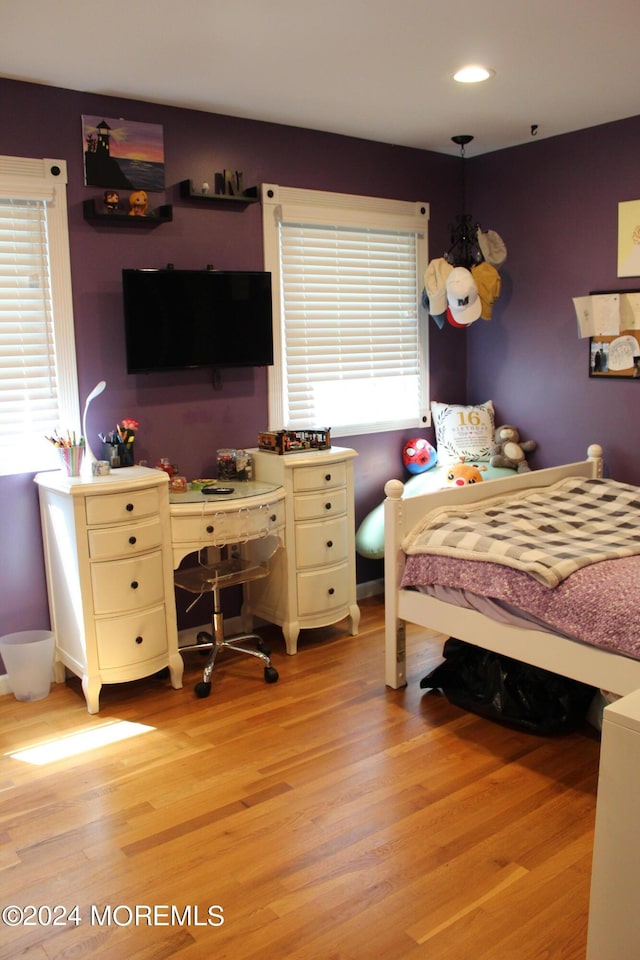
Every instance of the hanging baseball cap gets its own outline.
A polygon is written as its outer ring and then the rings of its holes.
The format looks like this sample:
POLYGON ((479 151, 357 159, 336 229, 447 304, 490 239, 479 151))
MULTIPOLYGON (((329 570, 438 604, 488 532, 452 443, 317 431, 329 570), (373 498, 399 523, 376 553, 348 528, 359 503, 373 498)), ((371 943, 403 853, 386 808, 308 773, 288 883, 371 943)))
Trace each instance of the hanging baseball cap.
POLYGON ((506 247, 502 239, 497 232, 493 230, 489 230, 485 232, 478 228, 477 233, 477 242, 483 257, 485 261, 495 268, 499 269, 506 259, 507 253, 506 247))
POLYGON ((441 328, 444 318, 447 308, 447 296, 446 281, 453 268, 444 258, 438 258, 430 261, 425 271, 424 278, 424 284, 429 304, 429 312, 441 328))
POLYGON ((466 326, 477 320, 481 313, 481 303, 476 284, 470 271, 463 267, 456 267, 451 270, 446 282, 447 298, 449 310, 456 324, 466 326))
POLYGON ((492 311, 493 305, 499 297, 501 290, 501 279, 497 270, 487 262, 484 262, 479 264, 472 266, 471 270, 473 278, 477 286, 481 304, 481 317, 486 320, 492 319, 492 311))

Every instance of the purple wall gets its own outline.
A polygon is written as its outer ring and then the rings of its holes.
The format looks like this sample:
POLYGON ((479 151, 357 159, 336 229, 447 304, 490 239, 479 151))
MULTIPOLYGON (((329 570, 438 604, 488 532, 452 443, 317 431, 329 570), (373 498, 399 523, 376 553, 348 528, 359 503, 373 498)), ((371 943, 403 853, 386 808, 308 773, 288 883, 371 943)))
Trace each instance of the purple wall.
MULTIPOLYGON (((121 417, 132 416, 141 421, 135 455, 152 463, 167 455, 188 477, 210 475, 217 447, 255 445, 258 431, 266 426, 266 372, 262 370, 223 371, 219 390, 206 371, 131 377, 125 371, 120 275, 122 267, 161 266, 172 261, 177 267, 200 268, 209 263, 228 269, 262 269, 261 209, 259 203, 241 210, 198 206, 180 199, 177 185, 181 179, 212 180, 215 172, 227 168, 243 170, 245 186, 262 182, 431 202, 430 251, 437 257, 448 247, 448 226, 458 206, 459 170, 457 158, 309 131, 0 79, 0 154, 67 159, 69 175, 68 198, 76 339, 81 400, 101 378, 109 383, 106 392, 91 405, 88 435, 112 428, 121 417), (163 124, 167 188, 164 195, 151 195, 151 206, 173 203, 173 222, 149 228, 95 227, 82 218, 82 199, 101 196, 101 190, 83 186, 81 115, 86 113, 163 124)), ((0 634, 49 626, 35 485, 30 475, 0 479, 0 495, 5 506, 0 543, 4 560, 0 572, 0 634)), ((401 474, 400 455, 405 435, 385 434, 339 440, 340 445, 356 447, 357 521, 382 499, 385 480, 401 474)), ((432 328, 432 394, 439 399, 465 400, 466 366, 464 339, 453 328, 440 332, 432 328)), ((359 559, 358 578, 362 582, 381 575, 381 564, 359 559)))
MULTIPOLYGON (((70 182, 68 192, 75 319, 81 399, 103 377, 109 388, 91 407, 90 434, 109 427, 126 415, 141 420, 137 454, 151 462, 168 455, 189 477, 210 473, 217 446, 251 446, 266 423, 266 371, 224 371, 218 390, 207 373, 197 372, 128 377, 125 368, 120 291, 120 268, 173 263, 178 267, 262 268, 261 213, 257 204, 240 211, 196 206, 180 199, 176 185, 181 179, 208 180, 225 167, 243 170, 245 185, 263 182, 430 202, 430 256, 439 256, 447 249, 449 226, 459 209, 459 159, 356 139, 0 79, 0 154, 59 157, 68 161, 70 182), (96 228, 82 219, 82 200, 101 192, 83 185, 81 114, 98 114, 161 124, 165 128, 166 194, 152 196, 152 204, 173 203, 174 221, 150 229, 96 228)), ((640 289, 640 280, 616 280, 617 202, 638 198, 637 156, 640 151, 640 116, 632 119, 466 160, 468 209, 483 227, 496 229, 508 246, 508 259, 502 271, 503 291, 490 323, 479 321, 466 332, 430 325, 432 398, 452 402, 494 400, 499 421, 516 423, 524 437, 540 443, 533 461, 537 467, 583 457, 590 441, 603 444, 608 472, 620 479, 640 484, 640 468, 634 449, 638 386, 633 382, 592 381, 587 377, 588 340, 579 340, 571 298, 598 289, 640 289)), ((30 475, 0 478, 4 514, 0 543, 4 560, 0 573, 0 634, 49 626, 36 491, 30 475)), ((384 434, 340 439, 356 449, 357 522, 380 500, 386 479, 401 475, 400 456, 404 434, 384 434)), ((382 564, 357 558, 359 582, 382 576, 382 564)))
POLYGON ((589 442, 603 445, 606 473, 618 479, 640 485, 640 464, 635 447, 640 401, 640 387, 636 381, 590 380, 588 376, 588 339, 579 339, 572 298, 597 290, 640 289, 640 278, 617 279, 617 234, 618 202, 639 199, 640 117, 624 120, 469 160, 470 210, 484 228, 495 228, 507 244, 508 257, 502 272, 503 292, 490 323, 479 321, 469 329, 467 342, 468 400, 476 402, 492 397, 505 421, 516 423, 525 439, 534 439, 540 445, 533 462, 540 467, 583 458, 589 442))

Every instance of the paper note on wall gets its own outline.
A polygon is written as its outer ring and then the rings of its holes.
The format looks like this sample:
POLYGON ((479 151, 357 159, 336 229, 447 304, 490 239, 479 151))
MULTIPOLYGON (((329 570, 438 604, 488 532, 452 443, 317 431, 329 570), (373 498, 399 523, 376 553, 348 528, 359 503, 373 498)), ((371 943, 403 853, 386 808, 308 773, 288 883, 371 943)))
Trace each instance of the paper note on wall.
POLYGON ((627 330, 640 329, 640 293, 635 292, 631 293, 622 293, 620 296, 620 326, 621 330, 627 330))
POLYGON ((620 294, 614 293, 610 294, 601 294, 577 298, 573 298, 578 326, 579 337, 583 338, 595 336, 612 336, 627 328, 621 325, 620 294))
POLYGON ((618 371, 630 369, 634 367, 634 359, 638 350, 638 342, 633 336, 625 335, 617 338, 612 341, 609 346, 608 367, 610 371, 618 371))

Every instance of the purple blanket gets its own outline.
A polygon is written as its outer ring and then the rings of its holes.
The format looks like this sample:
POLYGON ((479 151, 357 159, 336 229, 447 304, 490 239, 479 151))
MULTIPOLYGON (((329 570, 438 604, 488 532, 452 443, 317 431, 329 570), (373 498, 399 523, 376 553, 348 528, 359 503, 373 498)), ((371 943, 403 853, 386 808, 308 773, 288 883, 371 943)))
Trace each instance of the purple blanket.
POLYGON ((567 634, 590 644, 640 659, 640 557, 607 560, 579 569, 554 588, 546 587, 526 573, 490 562, 463 560, 439 556, 413 555, 407 557, 401 587, 418 587, 433 584, 464 590, 505 602, 543 621, 552 631, 567 634))

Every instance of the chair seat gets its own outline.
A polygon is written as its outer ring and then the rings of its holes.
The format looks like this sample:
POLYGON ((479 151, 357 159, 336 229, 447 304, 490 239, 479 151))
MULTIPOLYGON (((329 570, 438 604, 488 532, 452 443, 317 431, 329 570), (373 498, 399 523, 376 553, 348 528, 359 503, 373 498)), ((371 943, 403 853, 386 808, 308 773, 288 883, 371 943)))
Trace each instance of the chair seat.
POLYGON ((177 586, 192 593, 198 594, 212 592, 216 589, 239 584, 259 579, 267 576, 269 572, 269 563, 233 557, 210 564, 199 565, 174 572, 174 581, 177 586))

